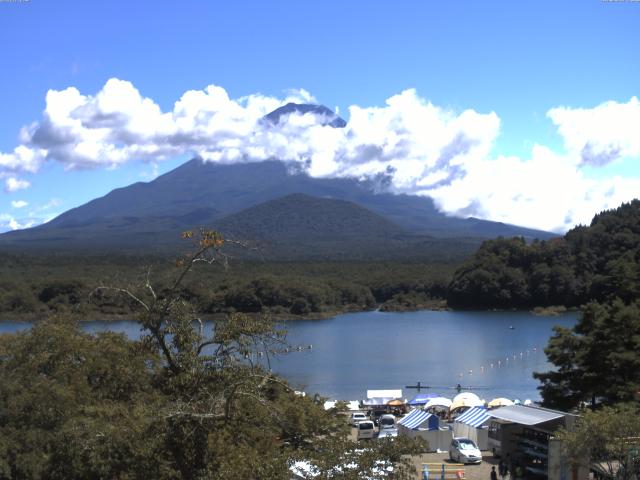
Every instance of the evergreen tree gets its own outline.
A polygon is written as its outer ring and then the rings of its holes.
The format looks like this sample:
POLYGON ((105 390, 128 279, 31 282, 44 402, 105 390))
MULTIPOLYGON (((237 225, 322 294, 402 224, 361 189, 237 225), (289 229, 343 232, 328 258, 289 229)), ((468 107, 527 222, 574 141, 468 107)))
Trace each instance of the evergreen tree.
POLYGON ((588 402, 594 407, 598 404, 610 405, 637 400, 640 389, 640 300, 626 305, 620 298, 608 304, 590 303, 584 307, 578 323, 571 329, 557 328, 545 351, 550 362, 556 367, 551 372, 533 374, 542 382, 540 389, 543 399, 543 405, 563 409, 575 408, 582 402, 588 402))

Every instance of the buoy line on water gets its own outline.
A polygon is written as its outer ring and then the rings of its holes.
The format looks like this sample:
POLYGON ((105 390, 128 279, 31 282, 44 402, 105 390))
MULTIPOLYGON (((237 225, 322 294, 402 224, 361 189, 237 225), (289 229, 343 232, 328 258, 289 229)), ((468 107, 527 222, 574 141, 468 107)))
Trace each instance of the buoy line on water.
POLYGON ((529 358, 533 358, 540 359, 538 347, 534 346, 528 349, 518 352, 514 352, 513 354, 488 361, 479 366, 467 369, 458 374, 458 379, 462 379, 466 377, 473 377, 474 374, 479 375, 483 375, 493 370, 495 370, 509 367, 525 361, 529 358))

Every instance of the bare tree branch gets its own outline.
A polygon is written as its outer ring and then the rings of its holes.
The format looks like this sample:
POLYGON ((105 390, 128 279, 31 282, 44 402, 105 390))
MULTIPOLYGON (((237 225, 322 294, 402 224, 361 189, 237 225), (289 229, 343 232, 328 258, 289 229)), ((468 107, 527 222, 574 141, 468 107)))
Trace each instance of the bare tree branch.
POLYGON ((92 296, 100 291, 105 290, 109 290, 124 294, 128 296, 134 300, 144 308, 145 310, 150 311, 150 307, 142 300, 127 289, 117 287, 105 286, 98 286, 91 292, 90 296, 92 296))

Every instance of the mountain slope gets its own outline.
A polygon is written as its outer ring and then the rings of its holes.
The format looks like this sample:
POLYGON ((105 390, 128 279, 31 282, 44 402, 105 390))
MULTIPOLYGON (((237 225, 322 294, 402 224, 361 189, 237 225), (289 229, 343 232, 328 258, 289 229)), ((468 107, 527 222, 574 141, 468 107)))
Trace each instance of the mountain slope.
POLYGON ((354 202, 383 216, 412 232, 442 237, 478 236, 485 238, 520 235, 527 237, 549 238, 555 235, 546 232, 476 219, 464 219, 447 216, 437 211, 431 199, 409 195, 375 194, 372 184, 351 179, 312 178, 300 171, 291 171, 284 162, 272 161, 227 165, 207 163, 194 159, 148 183, 137 183, 111 192, 80 207, 67 211, 47 224, 34 230, 45 230, 55 227, 67 227, 87 222, 125 217, 180 216, 205 208, 217 219, 248 207, 292 193, 302 193, 313 196, 346 200, 354 202))
POLYGON ((289 170, 284 163, 275 161, 229 165, 217 165, 194 159, 148 183, 138 183, 111 192, 82 206, 68 211, 46 224, 30 229, 0 235, 0 247, 57 249, 61 248, 92 247, 104 249, 155 247, 169 243, 182 230, 203 225, 212 225, 223 218, 245 209, 289 194, 300 193, 315 197, 345 200, 355 203, 387 219, 412 234, 444 238, 515 236, 550 238, 552 234, 484 220, 449 217, 437 211, 431 199, 406 195, 375 194, 370 184, 352 179, 334 179, 312 178, 303 173, 289 170))
MULTIPOLYGON (((139 182, 113 191, 106 195, 64 213, 48 223, 34 228, 0 235, 0 247, 48 249, 71 248, 75 247, 108 249, 160 247, 173 244, 173 240, 180 230, 213 224, 230 215, 283 196, 299 193, 314 197, 352 202, 383 217, 411 234, 442 238, 494 238, 500 236, 522 236, 526 238, 550 238, 556 235, 546 232, 477 219, 465 219, 446 216, 437 210, 432 200, 424 197, 375 193, 382 189, 373 180, 361 181, 351 178, 312 178, 298 167, 275 160, 227 165, 205 163, 198 159, 194 159, 148 183, 139 182)), ((276 125, 285 117, 294 113, 315 115, 317 122, 338 128, 345 127, 345 121, 324 106, 288 104, 265 116, 263 121, 276 125)), ((270 228, 277 229, 277 222, 270 222, 270 228)))
MULTIPOLYGON (((452 260, 458 261, 472 253, 480 244, 480 239, 441 239, 411 234, 383 217, 351 202, 332 199, 323 199, 302 194, 291 194, 247 209, 214 222, 214 227, 229 237, 247 241, 258 249, 254 253, 265 259, 294 260, 322 260, 415 259, 447 261, 452 260)), ((232 253, 246 255, 246 251, 237 249, 232 253)))
POLYGON ((311 237, 316 240, 325 240, 346 239, 366 237, 391 238, 405 233, 402 229, 383 217, 353 203, 342 200, 328 199, 321 199, 303 194, 292 194, 260 204, 224 218, 214 224, 217 229, 237 236, 273 240, 285 238, 289 241, 306 241, 311 237))

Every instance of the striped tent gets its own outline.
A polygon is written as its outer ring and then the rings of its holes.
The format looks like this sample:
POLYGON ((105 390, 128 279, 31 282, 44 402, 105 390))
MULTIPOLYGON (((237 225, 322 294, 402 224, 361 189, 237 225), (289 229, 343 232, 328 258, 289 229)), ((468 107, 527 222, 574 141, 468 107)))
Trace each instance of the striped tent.
POLYGON ((439 427, 439 421, 438 417, 420 409, 416 409, 411 412, 400 420, 397 424, 409 429, 417 429, 425 425, 427 430, 437 430, 439 427))
POLYGON ((456 422, 460 422, 473 427, 476 428, 480 426, 487 421, 490 417, 489 413, 488 413, 486 408, 482 407, 473 407, 457 417, 455 420, 456 422))
POLYGON ((487 435, 488 431, 486 426, 492 417, 489 414, 486 408, 482 407, 473 407, 457 417, 454 421, 453 429, 455 437, 466 437, 476 442, 478 446, 482 451, 488 449, 488 440, 487 435))

